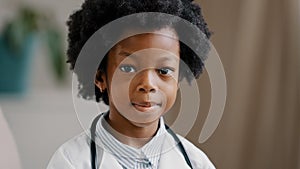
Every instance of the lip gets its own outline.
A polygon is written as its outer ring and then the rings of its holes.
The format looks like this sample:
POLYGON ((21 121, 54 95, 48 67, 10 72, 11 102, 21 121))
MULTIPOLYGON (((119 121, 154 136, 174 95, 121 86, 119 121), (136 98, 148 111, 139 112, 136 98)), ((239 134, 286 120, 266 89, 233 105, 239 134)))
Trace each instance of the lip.
POLYGON ((145 102, 133 102, 131 103, 134 108, 135 106, 135 109, 139 110, 137 111, 146 112, 151 111, 157 108, 161 107, 161 104, 155 102, 147 101, 145 102))

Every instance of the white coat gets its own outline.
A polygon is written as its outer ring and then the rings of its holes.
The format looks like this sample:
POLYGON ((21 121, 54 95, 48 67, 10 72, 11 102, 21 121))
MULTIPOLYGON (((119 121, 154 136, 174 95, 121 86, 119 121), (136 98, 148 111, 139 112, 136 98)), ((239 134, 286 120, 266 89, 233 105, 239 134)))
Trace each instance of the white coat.
MULTIPOLYGON (((90 137, 86 133, 82 133, 82 134, 70 140, 61 146, 55 153, 49 163, 47 169, 91 169, 90 141, 90 137)), ((190 169, 186 162, 180 150, 174 140, 172 136, 168 133, 163 145, 163 150, 159 162, 159 169, 190 169)), ((194 169, 215 169, 214 165, 210 161, 206 155, 199 149, 187 140, 184 138, 178 135, 186 151, 194 169)), ((104 150, 99 146, 95 146, 97 147, 97 169, 123 169, 113 155, 108 152, 104 150)), ((96 139, 96 143, 101 139, 96 139)))

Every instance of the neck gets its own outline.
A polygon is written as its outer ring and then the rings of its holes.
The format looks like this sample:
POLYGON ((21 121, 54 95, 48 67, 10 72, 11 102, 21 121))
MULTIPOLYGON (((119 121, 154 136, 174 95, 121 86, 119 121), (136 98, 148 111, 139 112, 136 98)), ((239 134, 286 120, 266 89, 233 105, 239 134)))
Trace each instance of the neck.
POLYGON ((141 147, 151 140, 151 139, 156 133, 159 127, 159 120, 156 120, 156 121, 149 124, 141 125, 136 125, 132 122, 122 116, 118 113, 109 113, 105 118, 111 128, 107 130, 117 139, 121 142, 128 145, 136 148, 140 148, 141 147))

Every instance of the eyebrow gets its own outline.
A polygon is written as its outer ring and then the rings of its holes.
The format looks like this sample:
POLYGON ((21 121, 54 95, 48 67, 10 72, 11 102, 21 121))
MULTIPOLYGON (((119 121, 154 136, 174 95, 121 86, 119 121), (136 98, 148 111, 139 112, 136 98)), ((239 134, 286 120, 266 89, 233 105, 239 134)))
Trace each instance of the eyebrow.
MULTIPOLYGON (((167 54, 169 55, 162 55, 160 59, 158 60, 159 62, 170 61, 176 61, 176 59, 174 59, 175 54, 173 57, 172 54, 167 54)), ((131 57, 136 58, 139 56, 134 54, 135 53, 131 53, 126 51, 122 51, 118 54, 128 57, 126 56, 133 56, 131 57)))
POLYGON ((136 57, 136 55, 129 52, 123 51, 122 51, 118 54, 122 55, 127 56, 125 57, 132 55, 134 57, 136 57))

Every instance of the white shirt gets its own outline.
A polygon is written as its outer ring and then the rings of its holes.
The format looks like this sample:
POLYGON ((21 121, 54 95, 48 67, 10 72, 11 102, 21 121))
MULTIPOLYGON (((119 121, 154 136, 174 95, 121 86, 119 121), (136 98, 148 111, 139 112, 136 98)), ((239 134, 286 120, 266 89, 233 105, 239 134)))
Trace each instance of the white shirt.
MULTIPOLYGON (((75 137, 62 145, 55 153, 49 163, 47 169, 91 169, 90 137, 90 132, 86 131, 75 137)), ((159 160, 157 168, 162 169, 172 169, 176 168, 185 169, 190 169, 186 162, 174 139, 168 132, 164 132, 164 140, 162 144, 159 160)), ((105 141, 100 138, 98 133, 96 134, 95 141, 96 142, 97 160, 96 166, 100 169, 124 169, 120 163, 117 159, 116 156, 111 153, 105 147, 105 141)), ((194 169, 215 169, 214 165, 210 161, 206 155, 199 149, 187 140, 184 138, 178 135, 186 151, 194 169)), ((104 117, 102 116, 100 120, 104 117)))
POLYGON ((104 146, 103 148, 114 156, 123 168, 128 169, 150 169, 157 168, 159 161, 162 145, 164 141, 166 131, 164 121, 161 116, 159 123, 159 127, 154 137, 150 141, 140 148, 135 148, 122 143, 114 137, 111 133, 118 133, 106 122, 105 118, 100 117, 98 124, 97 122, 96 132, 101 140, 104 146))

